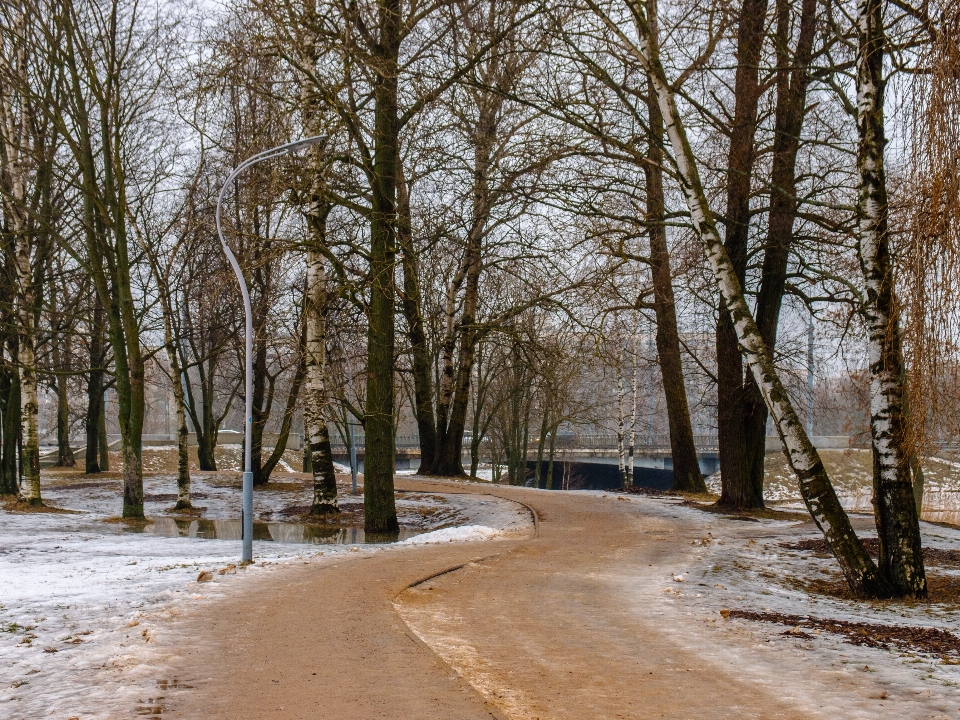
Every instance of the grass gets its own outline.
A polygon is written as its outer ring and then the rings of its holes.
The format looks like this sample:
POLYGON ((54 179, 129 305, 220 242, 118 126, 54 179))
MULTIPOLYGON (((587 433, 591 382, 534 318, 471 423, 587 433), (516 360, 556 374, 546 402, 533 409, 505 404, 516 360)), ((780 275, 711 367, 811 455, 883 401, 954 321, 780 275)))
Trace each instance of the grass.
POLYGON ((0 505, 8 512, 19 514, 83 514, 79 511, 61 508, 50 505, 36 505, 23 501, 18 495, 0 495, 0 505))

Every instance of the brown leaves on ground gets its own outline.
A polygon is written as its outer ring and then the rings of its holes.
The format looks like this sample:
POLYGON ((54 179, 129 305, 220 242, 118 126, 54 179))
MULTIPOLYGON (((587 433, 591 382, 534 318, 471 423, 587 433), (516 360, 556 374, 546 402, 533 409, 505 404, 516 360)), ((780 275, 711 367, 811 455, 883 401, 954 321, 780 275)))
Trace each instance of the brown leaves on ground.
MULTIPOLYGON (((825 618, 793 615, 771 612, 757 612, 741 610, 731 610, 721 614, 726 617, 781 624, 791 627, 825 631, 842 636, 845 641, 855 645, 884 649, 894 648, 937 655, 946 660, 960 658, 960 638, 950 632, 936 628, 854 622, 825 618)), ((804 637, 798 632, 787 631, 788 634, 804 637)))
POLYGON ((750 521, 757 521, 762 519, 786 521, 811 521, 809 514, 792 511, 787 511, 770 508, 740 509, 734 509, 721 506, 715 502, 705 502, 692 498, 685 500, 682 504, 687 507, 721 515, 733 520, 750 521))
MULTIPOLYGON (((923 556, 925 564, 935 566, 960 568, 960 550, 948 550, 939 548, 923 547, 923 556)), ((823 538, 798 541, 794 543, 783 543, 779 546, 789 550, 802 551, 809 551, 821 556, 832 556, 829 547, 823 538)), ((879 544, 877 538, 861 538, 861 544, 872 557, 877 558, 879 554, 879 544)))
MULTIPOLYGON (((941 572, 930 572, 931 567, 950 569, 960 568, 960 551, 926 547, 922 549, 927 570, 926 575, 928 591, 928 596, 926 600, 907 597, 894 600, 878 601, 887 604, 915 605, 928 602, 960 606, 960 576, 941 572)), ((809 578, 791 576, 783 580, 787 586, 805 591, 847 600, 858 600, 840 573, 830 572, 829 576, 809 578)), ((810 552, 813 556, 826 559, 833 557, 826 542, 822 538, 803 540, 791 543, 781 543, 780 547, 786 550, 810 552)), ((874 538, 861 539, 862 545, 875 559, 878 555, 878 541, 874 538)))
POLYGON ((651 488, 638 486, 632 486, 624 488, 618 488, 610 490, 610 492, 622 492, 632 494, 651 496, 675 495, 677 493, 671 493, 667 491, 659 490, 651 488))

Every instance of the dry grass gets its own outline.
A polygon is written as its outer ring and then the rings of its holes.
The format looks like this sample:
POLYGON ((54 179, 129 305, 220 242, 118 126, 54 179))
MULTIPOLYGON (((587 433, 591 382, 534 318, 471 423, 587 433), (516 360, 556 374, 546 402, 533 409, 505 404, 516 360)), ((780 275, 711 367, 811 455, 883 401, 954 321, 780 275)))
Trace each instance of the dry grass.
POLYGON ((43 505, 36 505, 25 502, 18 495, 0 495, 0 504, 6 512, 18 514, 81 514, 80 511, 61 508, 45 504, 43 505))
POLYGON ((101 522, 112 524, 119 524, 135 528, 142 528, 154 523, 153 518, 137 518, 115 517, 101 519, 101 522))

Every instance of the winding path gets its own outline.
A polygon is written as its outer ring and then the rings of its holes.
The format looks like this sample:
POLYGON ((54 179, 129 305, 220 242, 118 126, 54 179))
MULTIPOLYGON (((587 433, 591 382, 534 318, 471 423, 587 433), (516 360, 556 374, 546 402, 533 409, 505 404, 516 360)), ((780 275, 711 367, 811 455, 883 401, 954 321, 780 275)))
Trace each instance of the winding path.
POLYGON ((328 565, 284 569, 251 583, 247 592, 185 621, 183 632, 205 641, 184 650, 178 666, 192 687, 170 695, 163 715, 184 718, 227 718, 457 720, 488 718, 809 718, 810 713, 739 677, 734 668, 705 661, 630 600, 630 583, 662 583, 665 573, 683 565, 697 530, 678 517, 638 513, 637 505, 579 493, 551 493, 520 488, 398 479, 398 489, 490 494, 525 503, 539 518, 536 536, 501 541, 408 547, 344 558, 328 565))

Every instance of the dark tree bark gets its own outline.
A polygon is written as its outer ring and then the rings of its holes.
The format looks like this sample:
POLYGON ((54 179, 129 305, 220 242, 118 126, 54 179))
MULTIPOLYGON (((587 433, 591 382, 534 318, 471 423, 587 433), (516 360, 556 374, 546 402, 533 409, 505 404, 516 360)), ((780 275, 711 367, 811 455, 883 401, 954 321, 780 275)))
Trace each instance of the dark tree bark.
POLYGON ((65 366, 60 348, 61 340, 55 336, 52 340, 52 357, 54 368, 58 373, 56 377, 57 407, 57 430, 58 452, 57 467, 74 467, 76 463, 73 451, 70 445, 69 430, 69 404, 67 378, 65 373, 70 369, 65 366))
MULTIPOLYGON (((647 102, 650 132, 648 156, 649 162, 644 167, 647 189, 647 218, 650 249, 650 265, 654 291, 654 301, 657 327, 656 342, 667 409, 673 467, 673 491, 706 492, 706 487, 699 464, 692 429, 683 372, 669 254, 665 228, 665 207, 662 164, 663 119, 660 112, 655 91, 651 84, 648 88, 647 102)), ((654 8, 648 16, 657 17, 654 8)), ((656 0, 648 0, 648 4, 655 4, 656 0)))
POLYGON ((213 352, 213 346, 218 344, 218 340, 214 337, 205 350, 208 355, 196 364, 200 394, 200 412, 197 412, 193 388, 191 382, 185 382, 185 388, 188 399, 187 410, 192 421, 197 441, 199 467, 201 471, 217 471, 215 449, 217 444, 219 424, 228 411, 235 393, 231 393, 230 399, 226 404, 223 415, 219 417, 215 416, 216 371, 220 355, 219 349, 213 352))
POLYGON ((304 359, 302 355, 292 379, 286 402, 276 445, 260 469, 263 477, 263 483, 269 482, 270 475, 282 457, 286 447, 292 427, 292 423, 306 367, 304 359))
POLYGON ((406 321, 408 338, 411 354, 411 371, 414 388, 414 398, 413 409, 418 428, 421 457, 418 473, 422 475, 434 475, 438 456, 437 424, 434 417, 432 367, 431 357, 422 315, 422 297, 419 281, 419 262, 413 242, 410 210, 409 189, 401 171, 398 178, 398 242, 400 250, 403 275, 403 289, 401 305, 406 321))
POLYGON ((99 456, 99 464, 101 472, 106 472, 110 470, 109 445, 110 445, 107 433, 106 421, 107 415, 107 407, 105 397, 100 406, 100 412, 98 422, 99 456))
POLYGON ((101 453, 100 430, 103 412, 105 349, 103 339, 103 311, 99 298, 95 295, 93 299, 94 303, 90 324, 89 355, 90 368, 87 381, 87 407, 85 425, 86 442, 85 459, 85 472, 89 474, 98 473, 107 469, 104 465, 105 453, 101 453))
POLYGON ((375 45, 374 130, 374 157, 371 187, 372 195, 370 243, 370 265, 371 281, 367 346, 368 363, 364 428, 365 435, 364 510, 366 531, 372 533, 399 533, 394 494, 394 429, 395 269, 397 181, 399 162, 398 72, 400 43, 402 32, 400 0, 381 0, 378 4, 379 42, 375 45))
MULTIPOLYGON (((752 173, 755 159, 755 140, 760 93, 759 64, 762 49, 768 0, 744 0, 739 14, 737 50, 738 63, 735 78, 735 105, 727 165, 727 203, 724 221, 726 229, 724 245, 741 287, 745 280, 750 214, 749 205, 752 173)), ((738 508, 759 508, 763 506, 762 472, 759 478, 750 472, 756 466, 755 455, 764 452, 764 445, 750 446, 746 438, 744 395, 744 367, 735 327, 725 300, 721 295, 717 330, 718 426, 719 453, 722 482, 720 505, 738 508)))
MULTIPOLYGON (((19 429, 21 425, 20 416, 20 398, 18 373, 14 370, 6 370, 3 375, 0 391, 3 399, 3 422, 2 457, 0 457, 0 486, 3 494, 17 495, 19 490, 18 461, 18 449, 19 429)), ((8 341, 8 352, 15 359, 16 342, 14 337, 8 341)))
POLYGON ((263 434, 270 415, 275 384, 273 376, 269 374, 267 344, 263 331, 268 311, 268 294, 264 268, 258 266, 253 272, 253 284, 263 289, 254 312, 253 391, 252 411, 253 415, 251 438, 251 462, 254 488, 268 483, 269 473, 263 473, 263 434))
MULTIPOLYGON (((791 0, 776 0, 777 23, 775 40, 777 56, 777 91, 768 229, 756 308, 756 319, 761 336, 772 353, 776 345, 779 319, 786 283, 789 253, 793 242, 797 205, 796 196, 796 164, 804 115, 816 25, 817 0, 802 0, 797 45, 794 54, 789 49, 791 0)), ((765 402, 755 380, 748 373, 744 396, 744 437, 747 447, 754 449, 748 457, 753 464, 747 475, 762 482, 764 470, 764 448, 768 414, 765 402)))

